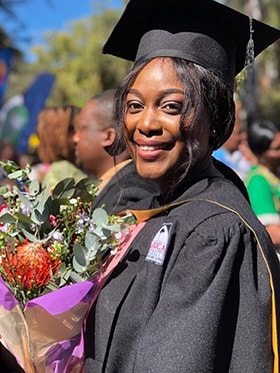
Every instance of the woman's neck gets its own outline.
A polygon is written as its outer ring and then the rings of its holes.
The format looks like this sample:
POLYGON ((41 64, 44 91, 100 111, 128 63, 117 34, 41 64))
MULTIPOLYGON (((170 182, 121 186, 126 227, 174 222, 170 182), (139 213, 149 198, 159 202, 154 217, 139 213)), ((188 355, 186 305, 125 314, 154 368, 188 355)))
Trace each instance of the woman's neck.
POLYGON ((160 183, 161 198, 166 202, 172 200, 182 193, 182 192, 186 190, 197 181, 202 179, 208 177, 216 172, 212 162, 212 157, 206 159, 198 164, 193 165, 188 172, 184 175, 182 171, 180 178, 175 181, 169 182, 164 182, 160 183))

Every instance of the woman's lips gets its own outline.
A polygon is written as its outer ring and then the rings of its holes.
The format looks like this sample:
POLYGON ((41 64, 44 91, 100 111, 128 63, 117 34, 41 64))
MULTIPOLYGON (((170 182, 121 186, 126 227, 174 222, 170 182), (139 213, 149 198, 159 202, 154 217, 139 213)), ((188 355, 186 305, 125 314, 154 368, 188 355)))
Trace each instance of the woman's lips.
POLYGON ((152 143, 146 144, 148 143, 143 143, 135 142, 136 146, 136 150, 137 156, 144 160, 151 161, 152 161, 156 160, 172 147, 169 143, 152 143))

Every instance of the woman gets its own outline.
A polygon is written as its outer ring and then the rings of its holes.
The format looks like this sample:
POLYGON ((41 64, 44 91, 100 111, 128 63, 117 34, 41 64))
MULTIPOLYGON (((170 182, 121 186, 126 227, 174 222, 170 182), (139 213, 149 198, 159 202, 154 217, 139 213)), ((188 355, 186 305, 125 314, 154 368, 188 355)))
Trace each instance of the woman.
MULTIPOLYGON (((145 221, 130 247, 102 290, 87 326, 87 351, 86 372, 139 373, 266 372, 279 371, 277 338, 271 341, 276 329, 273 291, 279 290, 279 269, 276 255, 269 237, 238 188, 214 167, 211 155, 213 150, 222 145, 231 134, 234 121, 233 78, 244 66, 246 45, 249 38, 249 18, 211 0, 197 1, 131 0, 104 48, 104 52, 135 61, 135 66, 120 88, 117 100, 117 111, 121 142, 123 136, 140 175, 158 181, 162 195, 145 203, 149 211, 133 211, 140 221, 145 221)), ((255 51, 259 52, 266 46, 258 44, 258 37, 268 45, 280 36, 280 32, 258 23, 253 22, 255 51)))
POLYGON ((87 176, 80 168, 78 168, 75 163, 75 148, 73 139, 75 123, 80 112, 80 108, 73 105, 65 105, 67 106, 49 107, 45 108, 40 114, 38 118, 37 130, 39 139, 38 154, 41 164, 34 166, 35 177, 41 181, 43 186, 52 189, 60 181, 68 177, 73 177, 76 182, 87 176))
POLYGON ((245 181, 252 207, 259 219, 265 226, 272 239, 276 247, 280 248, 280 181, 279 177, 280 157, 280 133, 275 124, 267 120, 256 122, 249 126, 248 133, 248 142, 251 149, 256 157, 256 164, 253 165, 246 176, 245 181))

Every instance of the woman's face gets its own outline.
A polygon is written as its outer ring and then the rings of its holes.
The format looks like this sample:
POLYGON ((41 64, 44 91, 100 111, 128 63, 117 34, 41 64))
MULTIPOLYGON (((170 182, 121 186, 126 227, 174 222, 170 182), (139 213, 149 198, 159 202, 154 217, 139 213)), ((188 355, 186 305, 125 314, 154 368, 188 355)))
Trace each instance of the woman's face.
POLYGON ((274 139, 271 143, 268 149, 263 153, 261 157, 264 162, 264 163, 270 170, 274 172, 277 171, 280 165, 280 132, 277 132, 274 139))
MULTIPOLYGON (((126 137, 127 144, 139 174, 144 177, 158 180, 162 188, 163 184, 168 184, 180 176, 178 174, 182 169, 181 165, 188 160, 188 153, 186 149, 185 140, 180 131, 180 123, 184 98, 184 88, 174 68, 171 60, 165 59, 154 59, 145 66, 140 72, 131 88, 128 92, 126 99, 126 111, 125 115, 126 137)), ((200 149, 200 158, 209 153, 209 133, 207 125, 203 135, 198 141, 200 149)), ((188 120, 185 126, 190 126, 192 120, 188 120)))

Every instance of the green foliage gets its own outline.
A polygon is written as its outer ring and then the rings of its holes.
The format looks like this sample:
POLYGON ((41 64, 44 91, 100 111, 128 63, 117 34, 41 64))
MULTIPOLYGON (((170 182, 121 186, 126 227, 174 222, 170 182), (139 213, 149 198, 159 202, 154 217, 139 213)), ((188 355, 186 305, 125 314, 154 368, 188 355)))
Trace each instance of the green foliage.
MULTIPOLYGON (((11 74, 9 80, 10 86, 7 94, 7 98, 24 91, 38 74, 47 71, 54 73, 57 79, 52 93, 46 105, 74 104, 81 106, 92 96, 106 89, 116 87, 120 84, 133 64, 112 56, 102 55, 102 47, 120 16, 120 11, 110 9, 110 0, 94 2, 98 11, 92 16, 69 24, 64 32, 51 32, 46 34, 42 44, 32 49, 37 58, 36 62, 29 64, 20 62, 15 65, 16 71, 11 74)), ((277 42, 262 53, 257 59, 257 65, 259 84, 258 96, 261 110, 264 114, 269 114, 271 119, 277 118, 278 123, 280 102, 278 93, 280 82, 280 42, 277 42), (262 79, 266 80, 265 85, 262 79)), ((247 0, 225 0, 224 3, 248 14, 259 14, 262 21, 266 22, 280 29, 280 0, 261 0, 257 1, 247 0)), ((236 78, 236 88, 237 92, 241 91, 247 74, 243 72, 236 78)))
POLYGON ((30 167, 22 169, 12 161, 0 162, 0 166, 4 168, 8 178, 16 180, 20 187, 15 184, 11 191, 8 187, 0 187, 0 194, 1 201, 0 210, 0 273, 22 303, 47 291, 75 282, 82 281, 99 272, 105 261, 104 256, 106 252, 106 260, 111 255, 115 254, 119 247, 119 240, 128 233, 127 225, 134 222, 130 216, 122 216, 110 215, 102 208, 93 209, 92 204, 98 189, 96 180, 92 178, 86 178, 75 184, 74 178, 67 178, 58 183, 53 190, 45 189, 41 190, 38 181, 29 179, 30 167), (40 283, 36 282, 35 273, 40 273, 41 264, 47 262, 50 256, 52 268, 46 267, 47 281, 40 283), (31 279, 27 288, 26 278, 31 279))
MULTIPOLYGON (((280 96, 279 92, 280 86, 280 42, 278 41, 257 56, 255 61, 255 65, 257 80, 257 92, 258 108, 260 115, 274 121, 280 128, 280 117, 279 113, 280 101, 280 96)), ((280 29, 280 2, 277 0, 258 0, 260 1, 247 0, 245 3, 244 0, 225 0, 225 4, 273 26, 280 29)), ((239 92, 243 89, 246 78, 246 71, 243 70, 242 73, 237 76, 236 82, 237 92, 239 92)))
POLYGON ((34 66, 44 67, 56 75, 57 79, 50 102, 51 104, 66 103, 74 104, 81 106, 93 95, 101 92, 106 89, 117 87, 123 79, 131 65, 130 63, 111 56, 106 56, 102 54, 102 47, 119 16, 119 12, 115 10, 107 10, 102 13, 76 22, 69 25, 68 30, 63 32, 51 32, 45 35, 45 41, 43 46, 38 46, 33 48, 33 52, 37 57, 37 61, 34 66))

